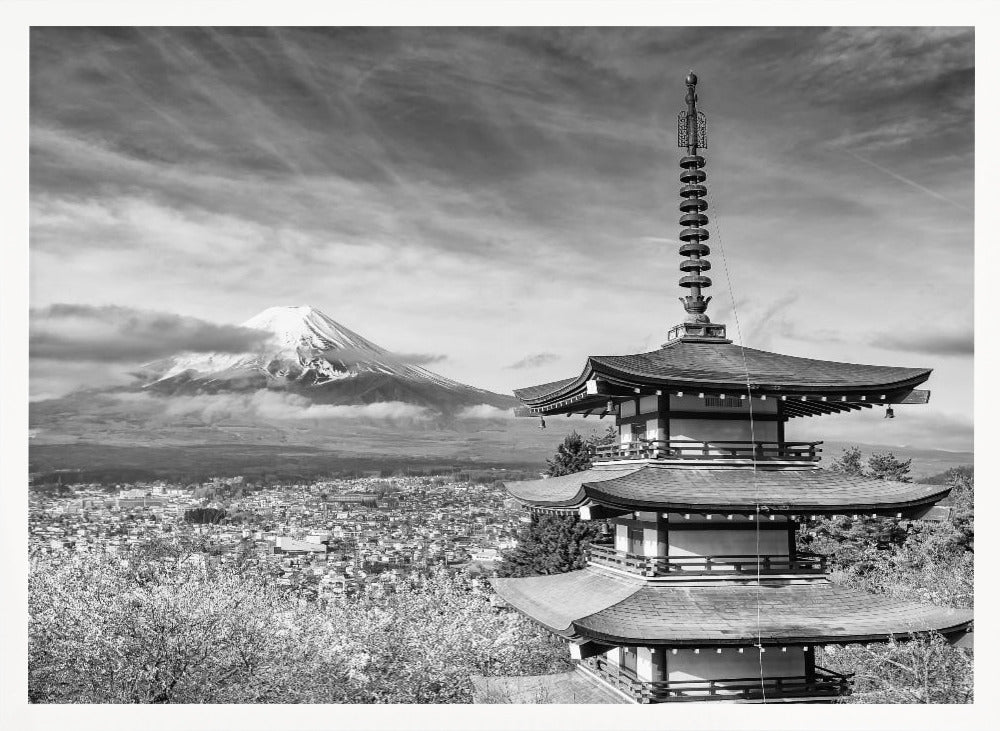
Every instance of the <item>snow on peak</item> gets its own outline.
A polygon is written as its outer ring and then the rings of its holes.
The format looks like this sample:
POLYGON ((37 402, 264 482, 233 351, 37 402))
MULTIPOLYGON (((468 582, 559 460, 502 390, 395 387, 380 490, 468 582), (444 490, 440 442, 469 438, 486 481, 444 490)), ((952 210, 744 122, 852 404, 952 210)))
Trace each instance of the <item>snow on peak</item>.
MULTIPOLYGON (((160 381, 192 370, 203 377, 234 370, 268 371, 268 365, 276 361, 292 364, 293 370, 307 370, 316 374, 318 383, 340 380, 360 372, 371 372, 391 374, 419 381, 430 381, 449 388, 468 387, 420 367, 405 362, 395 355, 340 324, 316 308, 307 305, 270 307, 244 322, 241 326, 271 333, 271 337, 261 352, 240 354, 220 353, 181 354, 174 357, 160 381)), ((283 367, 281 374, 288 371, 283 367)))

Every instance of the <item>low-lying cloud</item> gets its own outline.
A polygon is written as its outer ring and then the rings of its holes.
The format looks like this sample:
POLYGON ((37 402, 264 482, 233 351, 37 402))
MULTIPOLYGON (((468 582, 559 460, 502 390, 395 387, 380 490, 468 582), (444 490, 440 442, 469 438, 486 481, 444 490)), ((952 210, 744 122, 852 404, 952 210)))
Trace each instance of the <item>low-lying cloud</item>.
POLYGON ((559 356, 555 354, 543 352, 541 353, 529 355, 514 363, 505 367, 508 369, 524 369, 537 367, 551 363, 558 360, 559 356))
POLYGON ((197 318, 156 311, 111 305, 103 306, 68 304, 56 304, 30 311, 29 355, 33 358, 60 361, 114 363, 137 363, 171 356, 181 352, 216 352, 233 353, 252 352, 263 346, 270 336, 266 332, 239 326, 211 323, 197 318))
POLYGON ((166 420, 189 417, 197 418, 206 423, 214 423, 237 419, 256 419, 269 421, 343 420, 403 423, 422 422, 433 419, 436 413, 424 407, 397 401, 355 405, 338 405, 316 404, 299 395, 276 391, 263 390, 248 394, 207 394, 161 397, 145 393, 121 393, 114 396, 121 402, 134 404, 140 408, 152 407, 166 420))
POLYGON ((457 414, 458 419, 482 419, 494 421, 506 420, 513 417, 513 410, 509 409, 504 409, 485 404, 478 404, 478 405, 466 407, 457 414))

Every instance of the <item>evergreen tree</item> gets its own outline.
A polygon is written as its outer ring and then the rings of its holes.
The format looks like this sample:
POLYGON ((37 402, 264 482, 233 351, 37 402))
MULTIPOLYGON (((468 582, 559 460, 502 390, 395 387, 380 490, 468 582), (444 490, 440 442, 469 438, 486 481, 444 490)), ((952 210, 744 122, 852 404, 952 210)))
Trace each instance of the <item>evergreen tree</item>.
POLYGON ((830 468, 835 471, 853 475, 863 475, 863 470, 861 452, 857 446, 852 446, 842 451, 842 455, 834 460, 830 468))
POLYGON ((601 536, 601 524, 590 521, 582 521, 575 515, 535 515, 527 526, 519 533, 517 546, 504 554, 498 569, 498 575, 505 577, 527 576, 563 573, 584 567, 586 563, 586 550, 590 542, 601 536))
MULTIPOLYGON (((603 522, 583 521, 576 515, 553 515, 534 515, 529 523, 519 533, 516 547, 505 553, 497 574, 507 577, 562 573, 586 566, 586 550, 590 542, 602 535, 603 522)), ((565 438, 552 459, 547 461, 549 476, 560 476, 582 471, 590 467, 595 444, 605 443, 612 435, 613 426, 602 435, 594 435, 585 440, 575 431, 565 438)))
POLYGON ((896 458, 892 452, 873 453, 867 463, 866 476, 878 479, 902 482, 911 482, 912 478, 909 475, 912 459, 903 461, 896 458))
POLYGON ((551 476, 560 476, 586 470, 592 465, 593 448, 589 441, 585 441, 575 430, 562 441, 553 459, 547 460, 548 468, 547 473, 551 476))

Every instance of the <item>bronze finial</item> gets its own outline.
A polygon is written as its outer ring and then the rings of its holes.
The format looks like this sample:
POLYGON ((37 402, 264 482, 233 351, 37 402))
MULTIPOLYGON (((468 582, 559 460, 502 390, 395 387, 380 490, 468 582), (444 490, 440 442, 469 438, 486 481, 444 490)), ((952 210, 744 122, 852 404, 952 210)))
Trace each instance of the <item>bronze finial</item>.
POLYGON ((705 179, 705 158, 699 154, 699 148, 704 148, 707 142, 705 115, 697 110, 697 95, 694 90, 698 80, 692 69, 685 80, 688 90, 686 97, 687 109, 678 116, 678 145, 687 148, 687 154, 680 161, 681 172, 680 181, 684 184, 680 191, 681 198, 680 209, 682 213, 679 223, 685 227, 680 234, 682 244, 679 251, 680 255, 686 257, 680 264, 680 269, 686 274, 679 279, 680 286, 688 289, 689 294, 681 298, 688 316, 685 321, 693 323, 709 323, 710 319, 705 313, 711 298, 702 297, 702 289, 711 286, 712 280, 702 273, 710 269, 710 262, 705 258, 711 251, 705 242, 709 237, 709 233, 705 227, 708 223, 705 179))

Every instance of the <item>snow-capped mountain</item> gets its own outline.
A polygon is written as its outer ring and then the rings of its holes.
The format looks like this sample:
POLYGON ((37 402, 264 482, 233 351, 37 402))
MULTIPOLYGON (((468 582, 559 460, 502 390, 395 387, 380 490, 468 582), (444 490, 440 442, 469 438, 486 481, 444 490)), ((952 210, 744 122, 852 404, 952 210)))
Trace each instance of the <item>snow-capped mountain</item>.
POLYGON ((283 388, 307 396, 314 402, 333 404, 365 404, 386 401, 400 401, 433 408, 443 413, 483 403, 503 408, 514 406, 513 398, 465 385, 408 362, 406 358, 392 353, 340 324, 312 306, 270 307, 243 323, 243 327, 263 331, 269 335, 258 351, 242 353, 185 353, 144 367, 150 379, 145 388, 161 393, 188 393, 283 388))

